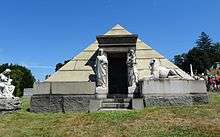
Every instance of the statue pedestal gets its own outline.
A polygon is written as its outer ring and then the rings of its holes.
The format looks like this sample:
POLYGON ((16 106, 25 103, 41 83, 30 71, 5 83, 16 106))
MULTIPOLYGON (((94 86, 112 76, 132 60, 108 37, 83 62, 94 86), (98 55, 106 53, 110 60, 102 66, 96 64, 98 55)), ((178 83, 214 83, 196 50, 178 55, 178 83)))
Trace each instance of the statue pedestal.
POLYGON ((100 99, 107 98, 108 90, 108 88, 98 87, 96 89, 96 98, 100 99))
POLYGON ((135 86, 137 85, 133 85, 130 87, 128 87, 128 96, 129 98, 133 98, 134 97, 134 93, 135 93, 137 87, 135 86))
POLYGON ((20 109, 21 107, 20 108, 21 103, 19 98, 18 97, 14 97, 12 98, 0 98, 0 113, 3 113, 12 112, 20 109))

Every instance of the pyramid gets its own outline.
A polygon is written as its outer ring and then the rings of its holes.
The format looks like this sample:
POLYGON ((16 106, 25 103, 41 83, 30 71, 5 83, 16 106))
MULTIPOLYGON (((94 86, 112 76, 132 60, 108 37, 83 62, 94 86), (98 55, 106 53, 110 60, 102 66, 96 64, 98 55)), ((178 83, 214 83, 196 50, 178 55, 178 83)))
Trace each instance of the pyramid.
MULTIPOLYGON (((80 53, 72 59, 65 65, 47 79, 46 82, 77 82, 90 81, 94 81, 94 74, 95 76, 94 68, 94 64, 97 54, 98 47, 98 43, 96 40, 80 53)), ((139 39, 138 38, 136 45, 137 67, 139 74, 140 79, 150 76, 149 63, 152 58, 158 59, 161 65, 167 68, 171 69, 175 69, 182 78, 187 79, 192 79, 192 77, 183 71, 163 56, 155 50, 143 42, 139 39)), ((118 24, 106 33, 103 35, 130 35, 133 34, 129 32, 124 28, 118 24)))

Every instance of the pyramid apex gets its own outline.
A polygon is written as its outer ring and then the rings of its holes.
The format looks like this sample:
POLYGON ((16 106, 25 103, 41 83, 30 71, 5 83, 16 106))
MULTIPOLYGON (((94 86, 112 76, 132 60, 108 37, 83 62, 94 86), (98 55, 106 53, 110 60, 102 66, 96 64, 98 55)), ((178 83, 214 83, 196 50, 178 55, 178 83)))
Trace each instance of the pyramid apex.
POLYGON ((131 33, 129 32, 123 27, 119 24, 117 24, 106 33, 103 35, 131 35, 131 33))
POLYGON ((116 29, 123 30, 126 28, 123 28, 120 24, 116 24, 112 29, 116 29))

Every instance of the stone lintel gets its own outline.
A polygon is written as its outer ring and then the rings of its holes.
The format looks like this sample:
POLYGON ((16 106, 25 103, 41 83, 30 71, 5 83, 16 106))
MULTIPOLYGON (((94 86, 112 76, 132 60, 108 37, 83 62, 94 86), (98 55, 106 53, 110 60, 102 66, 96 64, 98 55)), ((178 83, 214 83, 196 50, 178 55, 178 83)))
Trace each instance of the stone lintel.
POLYGON ((97 41, 98 41, 99 45, 100 48, 105 47, 116 47, 120 46, 125 47, 131 47, 136 46, 136 42, 137 42, 138 35, 134 34, 130 35, 100 35, 96 37, 97 41))

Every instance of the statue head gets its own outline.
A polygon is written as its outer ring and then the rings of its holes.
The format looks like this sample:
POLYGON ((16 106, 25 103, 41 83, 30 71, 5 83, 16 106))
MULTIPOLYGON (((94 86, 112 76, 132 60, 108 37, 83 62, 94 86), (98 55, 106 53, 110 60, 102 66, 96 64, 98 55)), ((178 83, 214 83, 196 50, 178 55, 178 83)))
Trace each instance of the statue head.
POLYGON ((4 74, 5 75, 10 73, 12 71, 10 69, 6 69, 2 74, 4 74))
POLYGON ((101 57, 104 53, 104 50, 103 49, 99 49, 99 54, 101 57))
POLYGON ((149 64, 151 65, 149 66, 153 66, 155 64, 156 60, 154 59, 152 59, 149 64))
POLYGON ((133 49, 130 49, 129 52, 132 56, 134 53, 135 53, 133 49))

